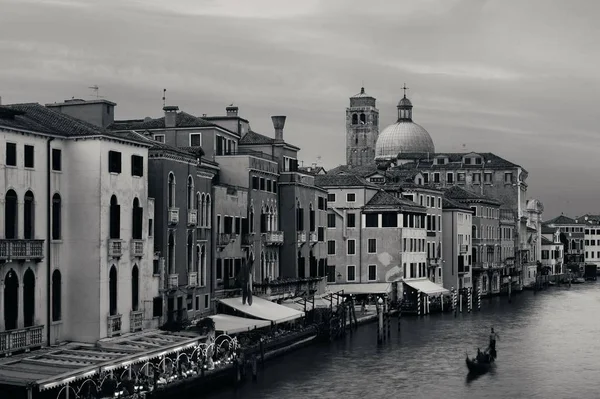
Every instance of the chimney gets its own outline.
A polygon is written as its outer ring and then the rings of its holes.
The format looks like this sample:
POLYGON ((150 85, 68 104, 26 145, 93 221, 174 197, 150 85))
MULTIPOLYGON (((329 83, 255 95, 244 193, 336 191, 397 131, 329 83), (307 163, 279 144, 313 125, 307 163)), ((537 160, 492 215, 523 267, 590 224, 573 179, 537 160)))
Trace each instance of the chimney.
POLYGON ((177 110, 178 111, 179 110, 178 106, 165 106, 164 105, 163 110, 165 113, 165 127, 168 128, 172 128, 176 127, 177 110))
POLYGON ((238 115, 238 107, 231 104, 231 105, 226 107, 226 116, 231 117, 237 117, 238 115))
POLYGON ((283 141, 283 130, 285 125, 286 117, 287 116, 271 116, 272 120, 275 131, 275 140, 278 141, 283 141))

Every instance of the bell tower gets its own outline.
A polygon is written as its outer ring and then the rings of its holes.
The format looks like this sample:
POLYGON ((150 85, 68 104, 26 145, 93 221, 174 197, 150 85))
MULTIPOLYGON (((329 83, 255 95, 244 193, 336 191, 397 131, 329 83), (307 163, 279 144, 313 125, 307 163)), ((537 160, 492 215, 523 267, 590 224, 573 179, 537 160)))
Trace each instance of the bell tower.
POLYGON ((358 166, 374 164, 376 142, 379 134, 379 111, 376 107, 376 99, 365 93, 364 87, 361 87, 360 93, 350 97, 350 105, 346 110, 346 163, 350 166, 358 166))

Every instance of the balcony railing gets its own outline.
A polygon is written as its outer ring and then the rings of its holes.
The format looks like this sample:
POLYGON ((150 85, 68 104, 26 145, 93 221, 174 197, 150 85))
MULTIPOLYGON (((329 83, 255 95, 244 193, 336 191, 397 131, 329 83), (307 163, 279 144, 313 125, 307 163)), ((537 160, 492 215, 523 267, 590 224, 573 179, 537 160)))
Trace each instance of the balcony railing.
POLYGON ((272 232, 268 232, 264 233, 265 240, 265 244, 268 245, 279 245, 283 244, 284 236, 283 232, 281 231, 270 231, 272 232))
POLYGON ((111 338, 110 337, 121 334, 122 319, 122 315, 118 314, 116 315, 109 315, 107 319, 108 324, 107 327, 107 337, 111 338))
POLYGON ((197 210, 195 209, 188 209, 188 217, 187 222, 188 220, 188 226, 195 226, 197 223, 197 210))
POLYGON ((132 257, 143 257, 144 255, 144 240, 132 239, 130 244, 130 248, 132 257))
POLYGON ((170 274, 168 278, 168 288, 170 289, 174 289, 179 287, 179 278, 178 274, 170 274))
POLYGON ((265 283, 253 283, 253 292, 255 295, 268 297, 275 296, 294 296, 299 295, 305 292, 308 293, 313 293, 318 289, 318 285, 322 278, 314 277, 313 278, 276 280, 265 283))
POLYGON ((429 266, 439 266, 440 262, 440 259, 438 258, 428 258, 428 262, 429 266))
POLYGON ((194 287, 198 285, 198 273, 196 272, 188 272, 188 286, 193 287, 194 287))
POLYGON ((177 224, 179 221, 179 209, 177 208, 169 208, 168 213, 168 223, 171 225, 177 224))
POLYGON ((472 265, 474 271, 475 270, 485 270, 489 269, 489 263, 487 262, 476 262, 472 265))
POLYGON ((464 274, 469 273, 470 269, 470 265, 466 265, 460 266, 459 264, 458 269, 458 273, 460 274, 464 274))
POLYGON ((44 257, 44 240, 18 239, 0 239, 0 260, 5 260, 9 261, 14 260, 42 260, 44 257))
POLYGON ((309 240, 310 244, 316 244, 318 241, 318 236, 316 232, 310 232, 309 236, 309 240))
POLYGON ((298 245, 301 245, 307 242, 307 236, 305 231, 298 231, 297 234, 297 239, 298 245))
POLYGON ((227 233, 219 233, 217 237, 217 245, 220 247, 224 247, 228 245, 231 241, 232 237, 232 235, 227 233))
POLYGON ((253 242, 254 236, 254 234, 243 234, 242 237, 241 245, 244 246, 251 246, 253 242))
POLYGON ((0 354, 7 354, 18 351, 32 348, 42 346, 44 343, 43 325, 0 332, 0 354))
POLYGON ((462 246, 461 244, 459 248, 460 254, 464 254, 468 252, 468 245, 464 244, 462 246))
POLYGON ((122 256, 123 252, 123 244, 122 246, 123 241, 119 239, 109 239, 108 242, 108 256, 112 258, 119 258, 122 256))
POLYGON ((130 316, 130 332, 142 331, 143 327, 143 311, 131 311, 130 316))

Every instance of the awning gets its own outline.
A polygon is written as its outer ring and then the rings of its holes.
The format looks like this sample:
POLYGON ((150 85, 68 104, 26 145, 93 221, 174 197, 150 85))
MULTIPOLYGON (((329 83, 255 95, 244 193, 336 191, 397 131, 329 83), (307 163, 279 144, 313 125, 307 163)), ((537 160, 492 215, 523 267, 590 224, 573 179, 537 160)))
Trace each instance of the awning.
POLYGON ((210 317, 215 323, 215 328, 217 331, 221 331, 226 334, 234 334, 251 330, 256 328, 260 328, 270 326, 270 321, 245 318, 223 314, 218 314, 210 317))
POLYGON ((304 316, 304 312, 289 308, 258 297, 253 297, 252 301, 252 305, 244 304, 242 302, 242 297, 237 297, 235 298, 230 298, 218 299, 219 302, 243 313, 256 318, 272 321, 276 323, 281 323, 291 321, 300 318, 304 316))
POLYGON ((315 295, 314 299, 310 299, 298 298, 284 300, 281 305, 300 311, 305 311, 305 306, 304 304, 306 300, 306 311, 310 311, 313 310, 313 301, 314 303, 314 308, 330 308, 330 302, 324 299, 320 296, 315 295))
POLYGON ((428 295, 446 294, 450 293, 450 291, 439 285, 432 282, 428 279, 424 278, 426 279, 406 280, 402 281, 411 287, 428 295))
POLYGON ((355 283, 351 284, 332 284, 327 286, 327 289, 331 292, 338 292, 343 290, 345 295, 377 294, 386 294, 391 292, 391 283, 355 283))

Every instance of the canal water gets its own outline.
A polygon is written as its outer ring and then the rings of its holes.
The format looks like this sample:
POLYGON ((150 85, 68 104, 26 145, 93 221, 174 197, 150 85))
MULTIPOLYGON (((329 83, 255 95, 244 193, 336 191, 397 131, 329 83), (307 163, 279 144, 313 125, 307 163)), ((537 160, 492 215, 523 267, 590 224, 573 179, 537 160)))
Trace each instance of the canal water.
POLYGON ((308 347, 267 363, 264 370, 259 368, 258 382, 248 381, 236 390, 229 388, 208 395, 200 393, 190 398, 224 399, 229 398, 259 399, 282 398, 387 398, 408 396, 414 398, 600 398, 600 284, 588 283, 569 287, 552 287, 536 294, 528 290, 514 296, 510 305, 506 296, 482 300, 482 311, 459 314, 456 318, 451 314, 429 316, 422 318, 403 318, 400 335, 394 318, 391 339, 381 347, 376 344, 376 325, 361 326, 354 334, 334 343, 308 347), (472 357, 478 346, 483 350, 487 345, 490 327, 494 327, 500 336, 497 343, 498 357, 495 371, 473 380, 468 380, 465 359, 466 350, 472 357))

